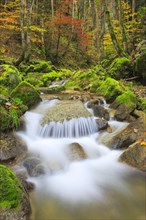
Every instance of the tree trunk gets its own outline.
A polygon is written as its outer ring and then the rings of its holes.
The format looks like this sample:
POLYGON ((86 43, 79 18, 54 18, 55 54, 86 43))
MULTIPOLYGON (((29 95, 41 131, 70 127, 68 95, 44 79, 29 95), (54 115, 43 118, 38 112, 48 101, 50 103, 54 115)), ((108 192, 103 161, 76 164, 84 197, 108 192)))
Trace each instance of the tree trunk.
POLYGON ((104 6, 105 12, 106 20, 108 27, 109 32, 113 43, 115 49, 119 57, 121 57, 126 56, 127 58, 127 54, 126 54, 118 41, 118 40, 114 31, 113 25, 111 20, 110 13, 108 9, 107 0, 102 1, 104 2, 104 6))
POLYGON ((132 0, 132 20, 134 20, 135 6, 136 8, 135 0, 132 0))
POLYGON ((26 18, 27 22, 27 26, 26 41, 26 52, 25 61, 28 62, 29 62, 31 54, 31 32, 30 28, 31 22, 31 11, 32 9, 31 0, 28 0, 27 9, 27 20, 26 18))
POLYGON ((26 48, 25 39, 25 32, 24 28, 25 22, 25 7, 26 3, 25 0, 21 0, 21 7, 20 16, 20 20, 21 36, 21 45, 22 51, 20 56, 16 62, 15 63, 16 66, 19 66, 21 62, 23 62, 25 58, 25 52, 26 48))
POLYGON ((121 0, 118 0, 119 4, 119 13, 120 11, 119 15, 119 19, 121 30, 122 35, 123 45, 125 52, 128 53, 128 41, 126 32, 124 24, 124 15, 123 11, 122 2, 121 0))
POLYGON ((104 58, 104 41, 105 27, 105 14, 104 5, 102 0, 100 0, 101 9, 101 13, 100 22, 101 29, 99 37, 99 45, 100 57, 99 55, 100 61, 104 58))

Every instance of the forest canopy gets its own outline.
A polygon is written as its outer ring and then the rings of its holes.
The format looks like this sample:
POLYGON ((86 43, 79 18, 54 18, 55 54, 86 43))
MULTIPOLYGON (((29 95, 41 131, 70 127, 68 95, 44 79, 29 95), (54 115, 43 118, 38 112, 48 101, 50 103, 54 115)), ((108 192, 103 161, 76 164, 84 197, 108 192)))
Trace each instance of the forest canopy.
POLYGON ((23 61, 27 62, 31 59, 41 59, 50 60, 53 64, 71 67, 77 66, 84 67, 99 63, 107 58, 112 60, 117 57, 125 57, 135 59, 136 51, 139 44, 145 40, 146 30, 146 13, 145 0, 138 1, 136 0, 74 0, 18 0, 2 0, 0 4, 0 29, 1 33, 0 40, 0 57, 13 57, 17 66, 23 61))

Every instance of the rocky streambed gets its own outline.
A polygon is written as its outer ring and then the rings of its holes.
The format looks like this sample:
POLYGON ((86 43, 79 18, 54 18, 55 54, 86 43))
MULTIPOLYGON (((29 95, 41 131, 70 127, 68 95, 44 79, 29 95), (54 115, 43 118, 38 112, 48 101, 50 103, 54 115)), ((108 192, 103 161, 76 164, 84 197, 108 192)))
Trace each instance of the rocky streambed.
MULTIPOLYGON (((135 110, 132 113, 123 108, 123 114, 121 111, 121 115, 126 113, 127 115, 124 119, 128 119, 127 124, 124 128, 116 132, 115 133, 114 127, 110 123, 111 118, 114 118, 115 113, 118 111, 117 107, 114 109, 110 109, 109 107, 101 105, 101 97, 95 97, 83 96, 85 97, 77 96, 67 97, 67 100, 58 103, 59 104, 55 106, 46 111, 45 117, 43 117, 41 123, 43 125, 51 121, 57 121, 61 122, 65 119, 69 120, 75 117, 90 117, 93 112, 96 117, 97 131, 101 134, 100 143, 114 150, 122 150, 123 152, 119 158, 119 162, 125 163, 142 171, 146 172, 146 168, 145 164, 146 158, 146 114, 143 112, 135 110), (88 111, 83 105, 81 101, 83 99, 89 101, 88 106, 88 111), (74 99, 72 100, 68 100, 69 99, 74 99)), ((9 134, 2 134, 0 138, 1 139, 0 154, 0 163, 5 164, 15 170, 16 164, 22 164, 22 161, 25 161, 24 165, 26 168, 30 176, 40 176, 45 172, 45 168, 40 161, 36 161, 39 159, 34 159, 34 155, 29 155, 30 160, 28 157, 27 147, 25 144, 17 135, 7 133, 9 134)), ((28 198, 28 192, 33 189, 33 184, 29 184, 26 180, 27 173, 20 171, 18 175, 25 195, 20 211, 16 212, 12 210, 4 212, 0 212, 1 219, 27 219, 29 215, 30 211, 30 206, 28 198), (25 207, 29 207, 26 210, 25 207)), ((66 150, 66 155, 68 155, 69 160, 73 161, 84 160, 88 157, 87 153, 81 144, 75 142, 71 142, 66 150)), ((59 170, 62 166, 54 163, 54 165, 50 163, 50 171, 59 170)), ((50 100, 53 98, 49 96, 50 100)), ((118 119, 121 121, 122 119, 118 119)))

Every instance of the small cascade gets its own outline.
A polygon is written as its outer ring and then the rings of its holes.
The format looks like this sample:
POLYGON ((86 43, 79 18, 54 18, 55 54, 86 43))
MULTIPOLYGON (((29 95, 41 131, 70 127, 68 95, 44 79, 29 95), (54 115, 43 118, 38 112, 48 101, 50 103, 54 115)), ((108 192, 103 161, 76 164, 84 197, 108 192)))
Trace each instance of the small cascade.
POLYGON ((72 138, 74 137, 79 138, 77 137, 87 136, 96 132, 97 132, 97 126, 94 117, 90 117, 84 118, 85 117, 81 117, 79 118, 74 118, 70 120, 65 120, 62 122, 55 122, 53 121, 47 124, 43 127, 41 127, 39 134, 43 137, 62 138, 66 137, 67 138, 72 138))

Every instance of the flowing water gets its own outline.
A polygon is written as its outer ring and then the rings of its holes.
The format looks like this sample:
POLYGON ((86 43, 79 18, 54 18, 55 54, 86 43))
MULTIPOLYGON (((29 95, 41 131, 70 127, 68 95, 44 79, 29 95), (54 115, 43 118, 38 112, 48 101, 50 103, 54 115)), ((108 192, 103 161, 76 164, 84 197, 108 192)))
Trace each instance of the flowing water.
MULTIPOLYGON (((28 148, 29 156, 32 155, 40 159, 45 168, 45 174, 37 177, 32 177, 28 176, 28 181, 35 183, 35 189, 33 193, 31 193, 31 199, 33 212, 30 220, 76 220, 80 219, 84 220, 89 219, 108 220, 112 219, 119 220, 144 220, 146 216, 145 213, 145 204, 146 200, 145 195, 145 181, 143 173, 119 162, 118 159, 122 151, 112 150, 101 144, 98 141, 104 139, 109 134, 105 132, 102 135, 94 130, 90 132, 90 135, 80 135, 83 137, 64 137, 60 138, 43 136, 40 133, 40 124, 39 122, 47 108, 51 107, 57 103, 57 100, 42 102, 35 110, 25 113, 26 125, 26 130, 17 133, 26 141, 28 148), (71 143, 79 143, 83 148, 87 156, 87 159, 74 161, 71 161, 66 153, 68 148, 71 143)), ((112 119, 109 123, 115 133, 127 126, 127 123, 116 122, 112 119)), ((81 129, 85 129, 83 125, 81 129)), ((79 123, 84 123, 83 120, 79 123)))

